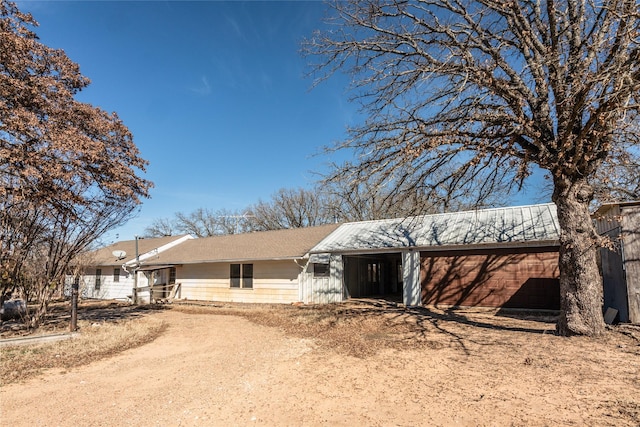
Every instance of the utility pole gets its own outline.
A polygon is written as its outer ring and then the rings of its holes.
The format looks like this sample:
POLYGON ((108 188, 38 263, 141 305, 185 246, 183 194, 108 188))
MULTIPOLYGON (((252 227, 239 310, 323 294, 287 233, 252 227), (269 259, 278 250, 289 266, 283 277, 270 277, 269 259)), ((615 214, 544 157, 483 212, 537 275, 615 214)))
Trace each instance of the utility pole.
POLYGON ((134 285, 132 291, 132 301, 135 306, 138 302, 137 299, 138 277, 138 271, 140 267, 139 252, 138 241, 143 238, 135 234, 135 258, 136 262, 134 268, 134 285))

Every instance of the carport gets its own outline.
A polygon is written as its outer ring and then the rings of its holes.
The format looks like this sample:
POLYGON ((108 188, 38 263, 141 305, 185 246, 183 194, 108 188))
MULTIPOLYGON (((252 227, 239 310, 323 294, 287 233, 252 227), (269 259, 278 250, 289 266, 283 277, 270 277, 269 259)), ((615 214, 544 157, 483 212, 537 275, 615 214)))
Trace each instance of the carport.
POLYGON ((398 295, 402 290, 403 279, 401 253, 384 253, 382 254, 370 254, 348 255, 343 256, 344 270, 344 285, 349 297, 358 298, 376 296, 384 298, 387 296, 393 297, 398 295))

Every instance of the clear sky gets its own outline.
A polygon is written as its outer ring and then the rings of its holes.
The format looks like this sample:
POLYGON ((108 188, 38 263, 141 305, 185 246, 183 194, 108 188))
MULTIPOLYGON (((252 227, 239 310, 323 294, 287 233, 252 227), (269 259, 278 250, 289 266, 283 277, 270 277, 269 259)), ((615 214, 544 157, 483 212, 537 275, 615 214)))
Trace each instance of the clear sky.
POLYGON ((117 113, 132 132, 143 157, 150 162, 145 178, 155 182, 151 199, 145 200, 137 217, 107 236, 107 241, 132 239, 155 219, 172 217, 175 212, 190 212, 198 208, 239 210, 261 199, 266 200, 280 188, 309 187, 317 177, 312 172, 322 172, 330 159, 316 155, 322 147, 345 137, 345 128, 358 120, 356 106, 348 102, 347 77, 339 75, 311 90, 312 79, 305 77, 309 60, 300 55, 300 41, 322 26, 326 5, 317 1, 264 1, 244 2, 198 1, 192 2, 172 1, 19 1, 20 10, 33 13, 40 26, 36 31, 44 44, 64 50, 93 83, 79 94, 80 100, 117 113))

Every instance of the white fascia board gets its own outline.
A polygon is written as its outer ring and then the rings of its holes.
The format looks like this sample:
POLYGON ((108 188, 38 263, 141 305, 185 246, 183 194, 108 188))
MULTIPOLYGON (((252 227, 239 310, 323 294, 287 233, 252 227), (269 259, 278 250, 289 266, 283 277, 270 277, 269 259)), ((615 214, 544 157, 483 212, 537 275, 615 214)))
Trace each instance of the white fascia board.
POLYGON ((495 243, 497 242, 479 244, 457 245, 429 246, 408 246, 400 247, 378 248, 345 249, 329 251, 325 250, 316 252, 310 251, 311 255, 328 253, 346 255, 369 254, 377 254, 400 253, 407 250, 413 250, 423 252, 434 252, 454 250, 496 249, 539 247, 559 247, 559 240, 539 240, 537 241, 511 242, 495 243))
POLYGON ((207 260, 185 261, 179 261, 178 264, 183 265, 208 264, 225 263, 245 263, 254 262, 277 261, 302 260, 307 259, 303 256, 290 256, 288 257, 260 258, 245 258, 223 259, 207 260))
POLYGON ((131 266, 135 266, 137 261, 141 262, 145 260, 149 259, 161 253, 186 241, 195 238, 188 234, 175 240, 156 248, 142 254, 139 254, 137 259, 134 258, 123 265, 131 266))

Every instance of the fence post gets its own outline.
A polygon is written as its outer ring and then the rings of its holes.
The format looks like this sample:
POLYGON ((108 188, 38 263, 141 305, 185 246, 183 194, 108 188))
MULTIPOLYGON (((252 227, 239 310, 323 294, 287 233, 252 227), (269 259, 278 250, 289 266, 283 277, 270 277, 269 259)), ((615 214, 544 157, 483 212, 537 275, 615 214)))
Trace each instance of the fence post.
POLYGON ((77 312, 78 306, 79 284, 75 279, 72 285, 71 302, 71 316, 70 331, 74 333, 77 329, 77 312))

